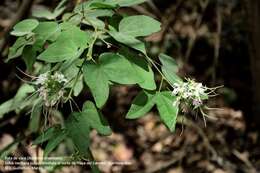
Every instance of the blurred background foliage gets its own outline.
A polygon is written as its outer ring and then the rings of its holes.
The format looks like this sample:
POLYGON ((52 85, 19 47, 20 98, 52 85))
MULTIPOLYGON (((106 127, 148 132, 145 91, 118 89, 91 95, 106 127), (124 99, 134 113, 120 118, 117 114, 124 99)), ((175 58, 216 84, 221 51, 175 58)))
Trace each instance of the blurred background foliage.
MULTIPOLYGON (((131 14, 146 14, 162 22, 162 31, 147 37, 149 54, 156 60, 159 53, 163 52, 175 58, 180 67, 179 74, 184 77, 191 77, 209 86, 225 86, 218 90, 219 95, 208 103, 212 107, 218 107, 222 109, 210 110, 208 114, 216 117, 218 121, 209 119, 205 129, 202 119, 191 116, 184 122, 180 121, 174 134, 170 133, 159 121, 155 111, 137 121, 129 121, 124 118, 131 101, 136 95, 138 91, 134 86, 126 87, 118 86, 113 88, 110 100, 104 109, 104 114, 115 132, 110 137, 100 137, 95 131, 91 134, 94 157, 99 161, 132 161, 131 165, 126 166, 114 165, 106 165, 100 166, 102 172, 134 172, 153 173, 157 172, 178 173, 192 172, 233 173, 255 173, 260 171, 259 114, 260 102, 258 82, 260 64, 258 64, 259 54, 257 47, 260 40, 259 35, 260 29, 259 25, 260 3, 256 0, 245 1, 241 0, 153 0, 138 6, 123 8, 120 12, 131 14)), ((0 103, 12 98, 23 81, 17 78, 16 75, 22 76, 17 67, 25 71, 25 65, 22 60, 16 59, 8 64, 4 63, 8 52, 8 48, 12 45, 15 39, 8 34, 13 25, 22 19, 30 17, 33 11, 43 8, 54 9, 59 0, 1 0, 0 5, 0 46, 1 50, 0 71, 0 103)), ((28 123, 30 118, 24 111, 17 116, 14 111, 0 119, 0 149, 11 149, 13 155, 19 156, 24 155, 38 156, 42 155, 41 146, 33 147, 29 144, 35 136, 30 136, 20 143, 6 148, 11 143, 27 135, 30 128, 28 123)), ((66 167, 55 170, 59 172, 87 172, 87 167, 66 167)), ((69 151, 69 143, 64 143, 56 149, 53 155, 66 155, 69 151)), ((68 6, 68 12, 81 0, 70 0, 68 6)), ((53 111, 53 119, 62 118, 62 113, 53 111)), ((80 98, 89 97, 89 93, 85 93, 75 100, 82 103, 80 98)))

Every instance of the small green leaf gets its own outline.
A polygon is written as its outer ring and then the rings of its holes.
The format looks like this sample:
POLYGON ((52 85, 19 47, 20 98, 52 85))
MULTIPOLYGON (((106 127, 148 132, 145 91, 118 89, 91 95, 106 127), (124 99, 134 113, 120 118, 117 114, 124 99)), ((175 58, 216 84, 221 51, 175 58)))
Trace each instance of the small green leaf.
POLYGON ((34 104, 32 108, 31 115, 30 123, 29 124, 29 128, 31 132, 37 132, 38 128, 39 130, 40 121, 42 110, 42 106, 39 100, 37 100, 34 104))
POLYGON ((144 15, 135 15, 137 16, 132 16, 126 17, 122 19, 119 25, 119 32, 124 34, 126 35, 130 35, 134 37, 145 36, 147 36, 153 33, 160 31, 160 22, 159 22, 152 18, 144 15))
POLYGON ((12 32, 11 31, 11 35, 19 36, 23 36, 27 34, 31 33, 31 31, 37 27, 39 23, 37 20, 33 19, 26 19, 20 22, 15 25, 12 32))
POLYGON ((70 40, 65 41, 67 42, 56 42, 52 44, 42 53, 37 57, 37 59, 42 60, 48 62, 54 63, 55 62, 60 62, 66 60, 70 58, 72 58, 78 55, 78 49, 76 45, 70 40))
POLYGON ((73 112, 75 113, 71 114, 65 123, 66 130, 69 136, 72 140, 78 151, 79 151, 82 156, 86 157, 86 154, 88 150, 90 141, 89 137, 90 129, 88 122, 87 122, 85 117, 81 113, 73 112))
POLYGON ((83 78, 84 77, 80 76, 77 82, 76 83, 76 84, 73 91, 74 96, 78 96, 81 92, 82 91, 84 86, 83 83, 83 78))
POLYGON ((13 99, 11 99, 5 102, 0 105, 0 120, 4 115, 5 114, 12 111, 14 109, 12 107, 13 99))
POLYGON ((19 107, 19 104, 25 101, 26 98, 28 94, 33 92, 35 91, 34 87, 28 84, 23 84, 18 90, 14 98, 14 103, 13 101, 12 106, 16 108, 19 107))
POLYGON ((91 18, 106 17, 112 17, 114 13, 113 10, 105 9, 97 9, 89 11, 84 14, 87 18, 91 18))
POLYGON ((135 75, 139 80, 138 85, 144 89, 151 90, 157 89, 156 88, 156 86, 154 78, 154 74, 151 68, 148 64, 145 59, 134 52, 126 48, 124 48, 119 51, 120 55, 122 55, 127 58, 129 62, 130 62, 133 69, 134 69, 135 75))
POLYGON ((116 4, 112 4, 105 2, 95 2, 91 4, 90 7, 100 9, 113 9, 117 7, 117 5, 116 4))
POLYGON ((89 0, 91 1, 87 1, 79 4, 75 7, 74 12, 77 13, 81 13, 83 10, 85 13, 85 10, 88 11, 91 9, 93 9, 92 4, 97 3, 102 3, 105 1, 103 0, 89 0))
POLYGON ((83 68, 83 70, 84 80, 90 89, 93 96, 95 100, 97 107, 101 108, 104 105, 108 98, 109 94, 109 83, 108 79, 101 66, 102 65, 92 63, 86 63, 83 68))
POLYGON ((105 23, 101 20, 97 18, 89 18, 86 20, 84 20, 81 22, 87 25, 90 25, 102 30, 103 29, 105 28, 105 23))
POLYGON ((172 96, 170 91, 164 91, 162 92, 157 92, 156 103, 158 111, 159 111, 160 117, 164 123, 170 130, 170 131, 174 131, 175 129, 176 122, 178 113, 178 107, 174 106, 173 103, 175 100, 177 98, 172 96))
POLYGON ((130 119, 134 119, 139 118, 145 115, 146 115, 146 113, 150 111, 153 106, 155 105, 156 97, 157 97, 155 93, 146 91, 141 91, 136 97, 133 101, 133 102, 127 114, 126 118, 130 119))
POLYGON ((49 140, 45 148, 44 149, 44 157, 47 157, 50 153, 52 151, 66 138, 67 134, 66 135, 65 131, 61 130, 57 135, 58 136, 55 136, 49 140))
POLYGON ((44 18, 49 20, 56 19, 54 18, 58 17, 49 10, 45 8, 40 8, 42 9, 38 9, 32 10, 32 16, 38 18, 44 18))
MULTIPOLYGON (((140 4, 145 2, 148 0, 122 0, 120 1, 114 0, 111 1, 117 1, 119 6, 124 7, 126 7, 140 4)), ((111 0, 107 0, 109 1, 111 0)))
POLYGON ((82 111, 82 116, 84 116, 86 120, 89 124, 89 126, 97 130, 98 132, 99 133, 103 135, 109 135, 111 134, 111 130, 106 120, 103 115, 99 112, 97 110, 95 106, 91 101, 88 101, 84 103, 82 111))
POLYGON ((135 84, 142 81, 140 78, 135 75, 135 68, 134 70, 130 62, 125 57, 118 55, 120 54, 108 53, 104 53, 100 55, 99 60, 99 61, 102 66, 104 72, 109 80, 120 84, 135 84))
POLYGON ((14 98, 11 99, 5 102, 0 105, 0 119, 2 118, 4 114, 8 113, 17 109, 21 109, 24 107, 20 105, 27 103, 28 102, 25 102, 28 94, 33 92, 34 90, 35 89, 31 86, 27 84, 23 84, 18 90, 14 98))
POLYGON ((65 42, 69 40, 69 39, 79 48, 86 48, 92 39, 91 33, 89 32, 82 31, 79 27, 72 25, 74 24, 67 23, 63 23, 63 25, 60 25, 62 32, 57 39, 57 42, 65 42))
POLYGON ((130 47, 143 53, 144 54, 146 54, 145 45, 144 43, 134 37, 130 35, 124 34, 126 33, 122 33, 115 31, 109 31, 108 33, 117 41, 126 45, 130 47))
POLYGON ((104 8, 106 7, 108 8, 125 7, 136 5, 143 3, 148 0, 102 0, 104 1, 100 0, 95 0, 95 1, 89 4, 89 6, 94 7, 95 7, 97 6, 93 4, 102 4, 97 7, 103 8, 102 7, 104 8))
POLYGON ((33 65, 36 60, 36 51, 34 47, 32 46, 26 46, 23 51, 22 56, 22 58, 24 61, 28 70, 31 72, 33 71, 33 65))
POLYGON ((36 35, 36 38, 40 37, 41 38, 45 40, 52 39, 51 37, 52 37, 58 32, 60 32, 60 30, 59 26, 57 22, 40 22, 38 26, 33 31, 36 35))
POLYGON ((80 56, 80 55, 87 46, 91 39, 90 33, 85 32, 81 30, 77 27, 72 25, 68 25, 72 27, 65 29, 59 36, 55 42, 48 46, 49 47, 36 58, 47 62, 59 62, 70 59, 80 56))
POLYGON ((79 21, 87 25, 90 25, 96 28, 103 29, 105 28, 105 23, 101 20, 98 18, 103 17, 111 17, 114 13, 114 12, 111 8, 107 8, 110 7, 114 8, 110 5, 105 3, 105 2, 97 0, 88 1, 81 4, 75 7, 74 12, 82 19, 79 21), (102 6, 105 7, 105 5, 107 9, 103 8, 105 9, 100 8, 98 8, 102 6))
POLYGON ((156 104, 158 110, 160 115, 160 117, 163 122, 171 131, 175 130, 176 121, 178 113, 178 107, 173 106, 173 102, 177 99, 173 96, 172 96, 170 91, 156 92, 155 94, 154 92, 142 91, 136 97, 133 101, 133 102, 127 114, 126 118, 130 119, 134 119, 139 118, 143 116, 152 109, 152 107, 156 104))
POLYGON ((16 58, 22 55, 23 51, 25 47, 26 46, 28 45, 32 45, 34 43, 33 39, 27 39, 24 37, 19 37, 16 41, 12 47, 11 46, 9 50, 8 59, 5 61, 7 62, 12 59, 16 58))
POLYGON ((60 129, 60 127, 58 126, 53 126, 55 127, 51 127, 46 130, 39 136, 33 141, 32 145, 35 145, 42 144, 42 143, 47 141, 55 136, 59 133, 60 129))
POLYGON ((50 20, 57 18, 58 16, 62 14, 62 13, 66 8, 65 4, 67 0, 62 0, 54 10, 52 13, 50 10, 46 9, 36 9, 32 11, 32 16, 39 18, 44 18, 50 20))
POLYGON ((168 81, 173 85, 174 83, 178 83, 182 81, 182 79, 176 74, 178 71, 178 66, 174 59, 173 58, 169 56, 164 54, 160 54, 159 57, 160 60, 162 64, 162 71, 168 81))
POLYGON ((138 15, 136 16, 132 16, 123 18, 120 22, 119 25, 119 31, 115 31, 117 30, 111 26, 109 27, 110 31, 108 32, 115 40, 128 46, 143 53, 144 54, 146 54, 145 45, 144 43, 134 37, 145 36, 149 35, 160 30, 160 22, 157 21, 150 17, 142 15, 138 15))

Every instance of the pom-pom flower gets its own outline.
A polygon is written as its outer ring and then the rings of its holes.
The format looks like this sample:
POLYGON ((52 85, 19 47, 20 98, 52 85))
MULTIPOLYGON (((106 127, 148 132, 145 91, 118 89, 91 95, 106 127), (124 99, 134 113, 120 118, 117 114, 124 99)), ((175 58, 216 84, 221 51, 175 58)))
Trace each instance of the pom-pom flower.
POLYGON ((202 83, 195 82, 194 80, 190 79, 186 79, 186 82, 179 83, 175 83, 173 86, 173 88, 172 95, 176 97, 176 99, 173 103, 173 106, 178 106, 181 104, 185 104, 183 105, 188 106, 193 109, 196 109, 202 106, 203 105, 203 101, 208 99, 209 96, 213 96, 212 94, 212 92, 215 96, 214 91, 217 88, 209 88, 205 86, 202 85, 202 83))
POLYGON ((39 87, 38 92, 39 92, 39 96, 41 96, 44 102, 44 105, 47 107, 52 107, 54 106, 63 98, 65 93, 65 89, 64 88, 66 83, 68 82, 64 75, 59 72, 55 72, 54 74, 49 73, 51 72, 46 72, 46 73, 39 75, 36 79, 34 83, 39 87))

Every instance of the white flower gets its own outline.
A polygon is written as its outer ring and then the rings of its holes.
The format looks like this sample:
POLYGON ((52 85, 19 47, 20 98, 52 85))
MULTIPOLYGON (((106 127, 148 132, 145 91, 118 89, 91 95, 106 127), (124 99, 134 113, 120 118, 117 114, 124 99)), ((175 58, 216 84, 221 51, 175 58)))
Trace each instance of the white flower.
POLYGON ((60 83, 65 82, 63 83, 67 83, 68 82, 64 75, 60 73, 56 72, 55 73, 52 77, 52 78, 60 83))
POLYGON ((177 95, 179 92, 179 88, 175 88, 172 92, 172 95, 177 95))
POLYGON ((46 73, 39 75, 40 76, 36 78, 35 84, 38 85, 39 85, 39 90, 38 90, 40 98, 41 96, 43 101, 46 107, 53 106, 59 102, 64 96, 65 91, 64 88, 65 84, 68 82, 64 75, 58 72, 54 72, 56 73, 53 75, 50 74, 50 72, 46 72, 46 73))
POLYGON ((40 85, 39 84, 43 85, 48 79, 48 72, 43 74, 42 74, 38 77, 37 78, 35 82, 36 85, 40 85))
POLYGON ((203 86, 202 83, 198 83, 193 80, 189 79, 187 79, 187 82, 179 83, 175 83, 173 86, 173 88, 172 95, 176 97, 176 99, 173 103, 173 106, 179 105, 179 103, 183 101, 186 105, 194 106, 196 108, 202 105, 203 104, 202 99, 202 95, 203 97, 208 89, 208 88, 203 86))

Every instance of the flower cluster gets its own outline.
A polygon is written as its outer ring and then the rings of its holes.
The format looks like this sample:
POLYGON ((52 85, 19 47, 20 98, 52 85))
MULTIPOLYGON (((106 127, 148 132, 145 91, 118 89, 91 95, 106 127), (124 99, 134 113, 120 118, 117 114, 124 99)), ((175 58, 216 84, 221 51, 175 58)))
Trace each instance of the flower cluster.
POLYGON ((203 100, 208 99, 208 94, 207 92, 211 89, 209 88, 204 86, 200 83, 195 82, 194 80, 189 79, 188 78, 186 82, 179 83, 175 83, 173 87, 172 96, 173 94, 176 98, 176 99, 173 104, 175 106, 179 106, 180 103, 184 103, 186 105, 195 109, 199 107, 203 104, 203 100))
POLYGON ((64 75, 58 72, 56 72, 52 75, 50 72, 46 72, 46 73, 40 75, 36 78, 35 83, 39 88, 39 94, 42 98, 44 102, 46 107, 51 107, 57 104, 63 97, 65 92, 64 87, 67 82, 68 82, 64 75))

